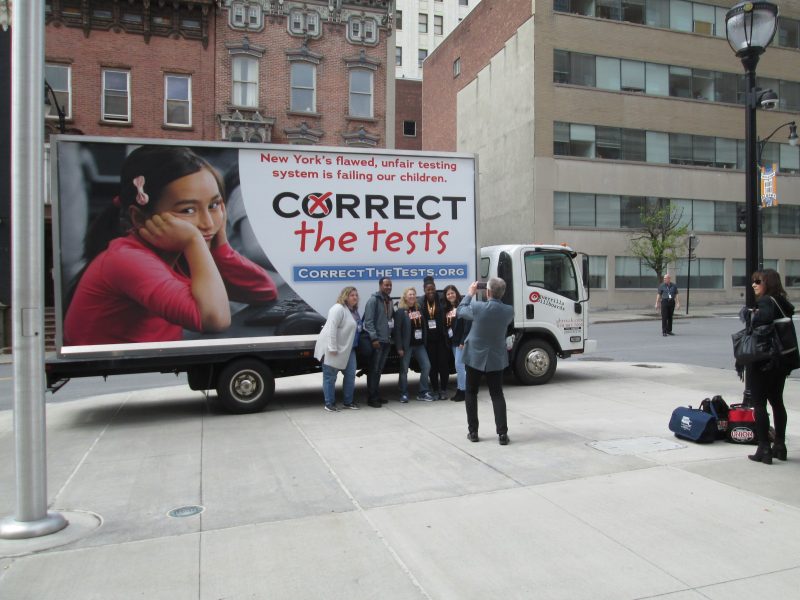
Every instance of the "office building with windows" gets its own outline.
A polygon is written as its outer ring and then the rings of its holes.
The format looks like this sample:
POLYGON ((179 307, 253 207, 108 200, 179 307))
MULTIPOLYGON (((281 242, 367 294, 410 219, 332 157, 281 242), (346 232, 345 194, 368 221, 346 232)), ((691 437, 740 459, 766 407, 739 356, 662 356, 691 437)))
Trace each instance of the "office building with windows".
MULTIPOLYGON (((693 262, 681 258, 669 268, 682 291, 690 284, 692 302, 717 303, 742 301, 746 283, 745 242, 740 216, 745 200, 745 146, 744 69, 725 39, 725 14, 735 1, 643 0, 484 0, 427 59, 423 79, 424 148, 478 153, 482 244, 509 242, 565 243, 590 255, 593 306, 651 306, 657 281, 655 275, 628 249, 632 233, 640 226, 642 212, 664 205, 674 210, 700 242, 693 262)), ((777 34, 757 66, 758 86, 775 92, 780 97, 775 109, 757 111, 760 164, 776 169, 777 205, 762 209, 764 266, 778 269, 791 296, 800 296, 800 147, 790 144, 791 122, 800 120, 800 4, 789 0, 776 0, 780 13, 777 34)))
POLYGON ((396 14, 395 65, 397 78, 421 79, 424 60, 458 24, 482 0, 396 0, 396 14))

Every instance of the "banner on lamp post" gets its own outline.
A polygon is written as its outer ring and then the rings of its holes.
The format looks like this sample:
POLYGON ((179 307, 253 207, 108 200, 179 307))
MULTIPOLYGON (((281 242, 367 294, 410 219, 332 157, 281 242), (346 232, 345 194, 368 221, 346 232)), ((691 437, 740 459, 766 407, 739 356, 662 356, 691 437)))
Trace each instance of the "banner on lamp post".
POLYGON ((761 206, 765 208, 778 205, 777 188, 777 177, 778 169, 776 163, 769 166, 761 166, 760 170, 761 172, 760 182, 761 206))

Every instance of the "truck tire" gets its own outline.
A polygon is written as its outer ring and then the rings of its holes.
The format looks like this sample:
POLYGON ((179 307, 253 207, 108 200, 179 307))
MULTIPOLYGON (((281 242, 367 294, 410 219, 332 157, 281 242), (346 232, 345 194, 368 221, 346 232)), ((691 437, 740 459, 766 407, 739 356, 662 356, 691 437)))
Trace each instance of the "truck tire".
POLYGON ((524 385, 540 385, 548 382, 555 372, 557 364, 557 357, 551 345, 540 339, 532 338, 522 342, 518 350, 514 363, 514 373, 520 383, 524 385))
POLYGON ((264 409, 274 395, 275 383, 271 369, 264 363, 251 357, 235 360, 224 367, 220 373, 217 384, 218 399, 225 409, 232 413, 241 414, 259 412, 264 409))

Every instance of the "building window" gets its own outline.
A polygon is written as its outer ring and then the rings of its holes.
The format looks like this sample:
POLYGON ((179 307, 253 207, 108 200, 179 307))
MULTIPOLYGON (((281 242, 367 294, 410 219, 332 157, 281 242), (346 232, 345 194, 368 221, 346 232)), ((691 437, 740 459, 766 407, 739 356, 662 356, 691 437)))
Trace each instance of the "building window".
POLYGON ((308 36, 316 38, 321 34, 319 14, 315 11, 311 10, 307 11, 295 10, 291 10, 288 21, 289 33, 293 35, 304 36, 308 36))
POLYGON ((191 126, 191 76, 187 75, 165 75, 165 124, 170 125, 187 126, 191 126))
POLYGON ((785 287, 790 288, 795 288, 800 287, 800 260, 786 260, 785 265, 785 287))
MULTIPOLYGON (((724 259, 720 258, 708 258, 692 260, 691 277, 688 282, 689 286, 693 289, 724 289, 724 259)), ((688 273, 688 260, 682 259, 677 261, 675 272, 678 280, 682 281, 682 286, 687 285, 688 273)))
POLYGON ((426 49, 419 49, 418 52, 418 67, 422 68, 424 60, 426 59, 428 54, 428 50, 426 49))
POLYGON ((454 60, 453 65, 453 75, 454 77, 458 77, 460 75, 461 71, 461 62, 460 57, 454 60))
POLYGON ((459 0, 459 5, 462 6, 468 6, 468 0, 459 0))
POLYGON ((403 135, 407 137, 416 137, 416 121, 410 120, 404 120, 403 123, 403 135))
POLYGON ((635 257, 615 256, 615 288, 620 289, 632 289, 649 288, 656 289, 660 283, 654 271, 642 262, 640 258, 635 257))
POLYGON ((372 45, 376 44, 378 40, 377 31, 377 24, 374 19, 368 18, 352 17, 348 23, 348 39, 352 42, 359 42, 372 45))
POLYGON ((291 91, 290 110, 296 112, 316 112, 315 99, 315 81, 316 69, 315 65, 305 62, 293 62, 291 65, 291 91))
POLYGON ((125 122, 131 122, 130 107, 130 72, 117 70, 103 70, 102 118, 106 121, 125 122))
POLYGON ((590 288, 599 289, 605 289, 607 286, 607 256, 589 256, 589 284, 590 288))
POLYGON ((403 51, 402 47, 398 46, 396 46, 395 58, 396 66, 400 67, 401 65, 402 67, 402 59, 403 51))
POLYGON ((777 45, 788 48, 800 48, 800 21, 795 20, 782 17, 778 18, 777 45))
POLYGON ((401 10, 397 10, 399 11, 396 11, 396 15, 395 24, 396 30, 402 30, 403 26, 402 17, 403 14, 401 10))
MULTIPOLYGON (((55 93, 56 101, 67 119, 72 118, 71 105, 71 67, 63 65, 51 64, 45 64, 45 80, 51 87, 55 93)), ((54 106, 46 118, 58 120, 58 110, 54 106)), ((51 102, 52 98, 48 97, 51 102)))
MULTIPOLYGON (((746 269, 746 263, 745 259, 733 259, 731 283, 732 287, 745 287, 750 284, 750 276, 745 273, 746 269)), ((764 259, 763 264, 764 268, 772 269, 777 271, 778 267, 778 261, 774 259, 764 259)), ((800 263, 800 261, 787 261, 787 269, 790 262, 795 262, 800 263)), ((788 285, 789 278, 788 273, 785 277, 788 285)), ((800 281, 796 284, 800 287, 800 281)))
POLYGON ((246 56, 234 56, 232 60, 233 79, 232 94, 232 104, 236 106, 253 108, 258 106, 258 71, 259 67, 257 58, 246 56))
POLYGON ((434 15, 434 35, 443 35, 443 16, 439 15, 434 15))
POLYGON ((350 70, 349 101, 349 115, 355 117, 360 117, 373 118, 373 73, 371 70, 354 68, 350 70))
POLYGON ((418 33, 428 33, 428 15, 421 12, 418 16, 418 33))
POLYGON ((262 13, 260 5, 251 1, 239 1, 231 3, 230 14, 230 23, 232 27, 239 28, 245 28, 255 30, 260 29, 262 24, 262 13))
POLYGON ((239 3, 232 4, 231 21, 234 26, 238 26, 243 27, 245 24, 245 8, 243 4, 239 3))

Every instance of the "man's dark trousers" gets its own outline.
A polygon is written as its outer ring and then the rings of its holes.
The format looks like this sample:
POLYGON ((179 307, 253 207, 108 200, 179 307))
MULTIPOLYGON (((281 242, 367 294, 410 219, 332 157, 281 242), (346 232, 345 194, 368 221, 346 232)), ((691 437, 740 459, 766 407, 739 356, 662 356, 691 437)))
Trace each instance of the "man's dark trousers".
POLYGON ((368 402, 379 402, 380 398, 380 379, 389 354, 390 344, 381 342, 379 348, 374 348, 371 356, 367 375, 368 383, 368 402))
POLYGON ((661 302, 662 326, 662 333, 667 334, 672 333, 673 317, 675 306, 675 300, 666 300, 662 299, 661 302))
POLYGON ((478 415, 477 396, 481 379, 485 374, 493 406, 497 435, 506 434, 508 430, 507 423, 506 404, 502 387, 503 370, 484 372, 466 365, 466 384, 465 403, 469 432, 477 432, 479 424, 478 415))

